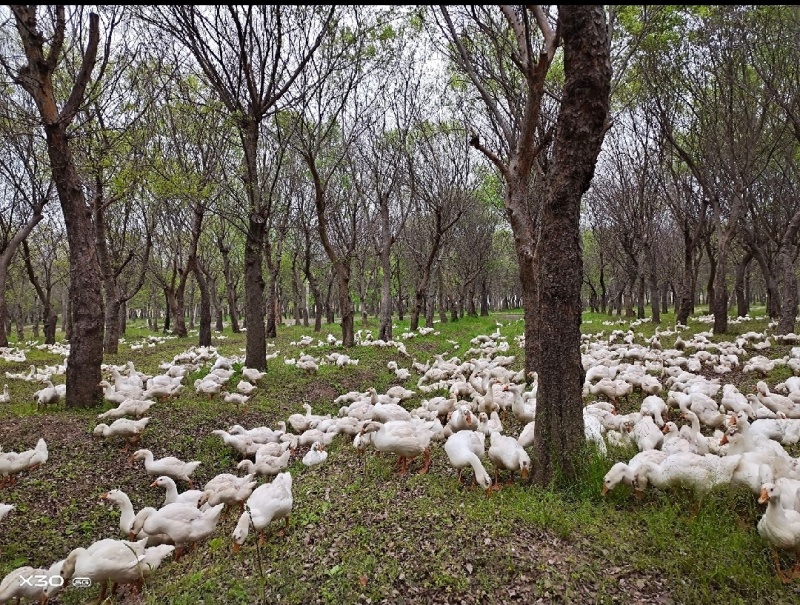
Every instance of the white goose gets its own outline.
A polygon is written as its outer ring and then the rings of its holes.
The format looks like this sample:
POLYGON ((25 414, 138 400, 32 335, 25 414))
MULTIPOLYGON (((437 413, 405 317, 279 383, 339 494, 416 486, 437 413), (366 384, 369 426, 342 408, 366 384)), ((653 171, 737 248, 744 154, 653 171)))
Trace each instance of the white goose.
POLYGON ((498 484, 498 474, 500 470, 506 470, 514 472, 519 471, 522 479, 527 479, 529 474, 531 461, 529 456, 525 450, 518 442, 515 438, 503 435, 498 432, 490 432, 490 446, 488 450, 488 456, 495 470, 495 484, 498 484))
POLYGON ((477 431, 458 431, 450 436, 445 443, 444 447, 452 466, 458 470, 458 478, 461 483, 461 474, 464 468, 472 467, 476 481, 486 492, 488 496, 491 492, 492 480, 482 463, 481 459, 485 453, 485 435, 477 431))
POLYGON ((757 524, 758 533, 769 542, 772 548, 772 557, 779 578, 784 582, 792 581, 800 571, 800 512, 784 509, 781 505, 781 491, 774 483, 767 483, 762 485, 759 503, 767 503, 766 511, 757 524), (788 577, 781 568, 775 548, 794 553, 796 562, 788 577))
POLYGON ((151 487, 161 487, 165 489, 165 499, 163 505, 170 504, 176 502, 190 504, 197 506, 200 498, 203 492, 195 489, 187 490, 181 493, 177 492, 177 487, 175 482, 170 476, 162 475, 151 483, 151 487))
POLYGON ((194 485, 190 475, 201 465, 200 461, 185 462, 173 456, 164 457, 156 460, 151 450, 145 449, 139 449, 130 457, 130 461, 140 460, 144 460, 144 464, 147 474, 152 475, 165 475, 174 479, 181 480, 187 482, 190 486, 194 485))

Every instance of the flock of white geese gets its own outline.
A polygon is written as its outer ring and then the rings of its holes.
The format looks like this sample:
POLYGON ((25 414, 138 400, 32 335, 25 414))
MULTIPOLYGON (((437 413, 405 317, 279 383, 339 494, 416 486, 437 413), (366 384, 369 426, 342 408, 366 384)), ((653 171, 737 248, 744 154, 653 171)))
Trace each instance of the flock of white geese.
MULTIPOLYGON (((337 415, 315 414, 311 405, 273 426, 245 427, 238 425, 211 431, 242 457, 234 473, 221 473, 197 490, 191 476, 201 463, 170 456, 159 458, 140 446, 150 420, 147 412, 160 401, 178 397, 186 390, 185 377, 203 367, 209 371, 192 385, 196 393, 242 406, 256 393, 264 373, 241 366, 241 359, 221 356, 214 347, 194 347, 161 365, 163 373, 148 377, 132 365, 105 367, 109 379, 102 383, 106 400, 117 406, 100 414, 92 435, 99 439, 122 439, 156 487, 164 488, 164 506, 136 511, 128 495, 114 488, 102 496, 118 508, 121 539, 109 537, 76 549, 47 568, 19 567, 0 582, 0 605, 21 598, 46 602, 76 579, 102 585, 101 599, 126 583, 136 590, 170 556, 177 559, 214 533, 225 506, 240 511, 231 540, 236 552, 253 530, 262 538, 269 525, 281 521, 287 528, 293 505, 293 477, 287 469, 298 447, 309 448, 301 460, 307 468, 327 461, 330 442, 343 434, 361 455, 370 448, 396 456, 396 471, 403 475, 420 458, 418 473, 429 472, 432 448, 440 444, 461 482, 465 470, 488 495, 518 475, 523 480, 530 471, 536 407, 536 383, 529 387, 522 372, 512 370, 511 344, 499 327, 493 334, 475 337, 462 359, 438 354, 424 364, 410 358, 402 342, 375 340, 367 330, 358 334, 359 345, 396 347, 401 359, 387 364, 401 382, 417 374, 416 392, 398 384, 379 394, 375 388, 341 394, 334 403, 341 406, 337 415), (419 392, 425 396, 415 409, 408 403, 419 392), (503 423, 521 428, 515 436, 507 433, 503 423), (228 383, 238 370, 241 379, 233 389, 228 383), (32 577, 48 578, 44 585, 28 581, 32 577), (189 488, 179 493, 178 481, 189 488)), ((765 355, 774 342, 794 345, 798 336, 777 337, 749 331, 733 342, 711 342, 708 332, 682 338, 683 326, 660 331, 642 344, 635 343, 635 321, 627 331, 619 329, 583 336, 582 356, 586 377, 584 395, 596 399, 584 407, 585 438, 603 455, 610 445, 635 447, 640 452, 628 461, 615 463, 604 477, 603 494, 625 483, 638 495, 648 487, 692 489, 700 499, 722 484, 747 486, 767 507, 757 530, 776 549, 794 553, 800 561, 800 462, 783 448, 800 441, 800 347, 793 347, 787 357, 771 359, 765 355), (758 374, 757 391, 745 394, 723 379, 733 370, 758 374), (618 414, 617 402, 639 390, 644 396, 639 411, 618 414), (790 366, 795 376, 771 387, 763 379, 778 365, 790 366)), ((0 452, 0 487, 13 487, 17 476, 48 462, 47 446, 43 439, 28 452, 0 452)), ((311 373, 327 362, 342 367, 358 362, 335 351, 315 357, 307 352, 287 363, 311 373)), ((324 342, 305 337, 296 346, 327 348, 341 344, 331 335, 324 342)), ((787 582, 800 572, 800 562, 790 571, 782 570, 776 553, 774 559, 779 577, 787 582)), ((0 503, 0 522, 15 507, 0 503)), ((30 376, 6 373, 8 378, 30 380, 30 376)))

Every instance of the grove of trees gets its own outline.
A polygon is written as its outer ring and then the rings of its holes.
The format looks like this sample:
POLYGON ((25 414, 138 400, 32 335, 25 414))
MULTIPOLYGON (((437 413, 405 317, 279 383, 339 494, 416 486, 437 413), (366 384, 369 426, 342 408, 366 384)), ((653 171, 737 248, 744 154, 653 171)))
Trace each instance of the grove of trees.
POLYGON ((8 6, 0 10, 0 132, 0 348, 43 330, 45 342, 55 343, 59 322, 70 345, 66 405, 77 408, 99 405, 102 355, 116 352, 130 318, 145 319, 150 328, 185 337, 197 327, 199 345, 211 345, 214 330, 246 331, 245 365, 266 370, 267 341, 289 320, 319 332, 338 321, 344 346, 352 346, 359 326, 376 327, 379 339, 392 339, 394 319, 409 319, 411 330, 471 314, 518 310, 525 323, 525 371, 539 381, 535 452, 539 482, 578 472, 576 454, 582 441, 580 326, 582 311, 661 319, 672 308, 679 323, 707 305, 716 334, 726 333, 729 315, 743 315, 762 301, 781 334, 795 330, 800 219, 800 12, 791 6, 578 6, 532 5, 401 7, 258 5, 147 7, 8 6))

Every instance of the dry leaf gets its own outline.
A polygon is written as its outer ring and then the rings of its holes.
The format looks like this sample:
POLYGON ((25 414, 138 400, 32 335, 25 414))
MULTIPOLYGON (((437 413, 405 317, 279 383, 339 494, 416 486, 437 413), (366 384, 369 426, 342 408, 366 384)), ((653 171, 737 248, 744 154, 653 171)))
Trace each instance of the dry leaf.
POLYGON ((362 586, 360 587, 365 587, 367 583, 368 579, 365 575, 361 575, 359 578, 359 584, 362 586))

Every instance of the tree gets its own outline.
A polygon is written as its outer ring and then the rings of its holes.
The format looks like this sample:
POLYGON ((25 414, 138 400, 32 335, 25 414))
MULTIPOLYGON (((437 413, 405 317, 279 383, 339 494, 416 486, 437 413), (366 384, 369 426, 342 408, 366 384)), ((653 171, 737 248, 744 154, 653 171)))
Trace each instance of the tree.
POLYGON ((241 175, 245 185, 249 212, 244 255, 246 341, 245 366, 266 370, 266 340, 263 265, 264 239, 269 217, 269 208, 262 195, 265 185, 259 159, 263 119, 276 110, 281 102, 292 97, 294 84, 325 37, 336 13, 336 7, 272 5, 232 5, 208 7, 186 5, 155 8, 148 20, 180 42, 188 49, 224 106, 235 126, 241 142, 243 163, 241 175))
POLYGON ((43 211, 51 196, 53 183, 48 174, 48 167, 39 156, 38 142, 32 132, 17 132, 9 131, 11 125, 5 121, 6 131, 0 151, 0 173, 2 188, 6 192, 0 205, 0 347, 8 347, 8 337, 6 330, 8 311, 6 296, 6 287, 9 268, 17 251, 44 216, 43 211))
POLYGON ((504 202, 515 240, 522 284, 525 319, 525 370, 539 373, 535 443, 535 480, 546 485, 559 473, 570 479, 578 473, 578 454, 584 446, 581 391, 583 383, 580 347, 582 265, 579 222, 581 197, 589 186, 607 125, 611 84, 610 38, 603 6, 559 6, 556 21, 539 5, 520 7, 502 5, 498 14, 488 7, 472 7, 462 17, 458 30, 446 7, 440 8, 446 24, 443 28, 453 46, 452 58, 479 94, 491 127, 488 141, 476 133, 469 143, 489 159, 503 176, 506 186, 504 202), (556 124, 541 121, 548 71, 563 40, 564 87, 556 124), (541 200, 538 208, 531 208, 532 184, 538 184, 541 200), (538 158, 553 141, 552 158, 538 158), (531 178, 536 160, 542 173, 531 178), (535 32, 542 36, 541 42, 535 41, 535 32))
MULTIPOLYGON (((464 128, 448 123, 423 123, 412 136, 412 157, 409 167, 412 193, 418 212, 407 232, 408 238, 413 238, 414 244, 409 250, 416 268, 415 296, 410 315, 410 330, 417 330, 420 316, 425 310, 434 267, 438 262, 446 236, 460 220, 467 205, 477 186, 470 168, 469 149, 464 145, 465 133, 464 128)), ((430 328, 434 314, 431 303, 425 315, 430 328)))
MULTIPOLYGON (((66 377, 66 406, 71 407, 92 407, 102 404, 102 392, 100 387, 103 340, 102 280, 91 215, 70 142, 70 128, 88 96, 100 44, 100 16, 90 12, 88 34, 77 71, 65 101, 59 106, 57 78, 69 78, 62 62, 66 55, 77 50, 64 44, 80 42, 79 35, 68 37, 66 8, 61 4, 48 13, 50 30, 46 35, 40 27, 37 6, 11 5, 26 63, 16 68, 3 58, 3 65, 15 83, 26 91, 34 100, 43 123, 52 173, 64 217, 70 253, 70 300, 73 316, 73 327, 66 377)), ((107 31, 106 62, 114 24, 113 20, 107 31)), ((72 12, 76 26, 83 16, 83 9, 77 8, 72 12)), ((95 84, 103 78, 101 69, 95 84)))

